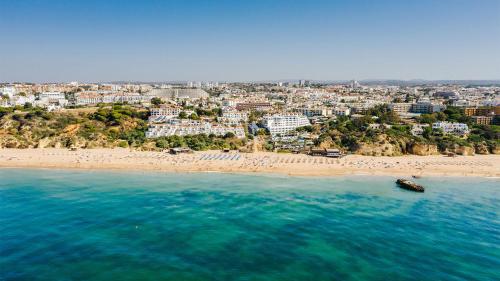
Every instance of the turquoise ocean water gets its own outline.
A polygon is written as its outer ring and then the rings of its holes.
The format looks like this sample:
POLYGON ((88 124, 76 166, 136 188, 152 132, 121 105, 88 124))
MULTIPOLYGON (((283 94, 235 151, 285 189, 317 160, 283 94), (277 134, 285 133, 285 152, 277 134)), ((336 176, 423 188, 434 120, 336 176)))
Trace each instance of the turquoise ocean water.
POLYGON ((428 188, 424 194, 414 193, 397 188, 392 177, 363 177, 309 178, 266 175, 196 174, 177 174, 86 171, 0 169, 0 280, 500 280, 500 181, 496 179, 464 178, 426 178, 417 180, 428 188))

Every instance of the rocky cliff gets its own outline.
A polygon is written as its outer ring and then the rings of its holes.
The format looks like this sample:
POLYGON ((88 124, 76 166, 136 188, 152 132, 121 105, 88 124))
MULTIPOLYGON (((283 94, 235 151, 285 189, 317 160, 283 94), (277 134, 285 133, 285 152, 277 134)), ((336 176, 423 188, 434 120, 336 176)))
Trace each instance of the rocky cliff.
POLYGON ((398 156, 403 155, 407 153, 406 145, 407 146, 405 141, 401 139, 397 140, 391 138, 386 135, 378 135, 376 142, 365 143, 361 143, 355 151, 354 153, 369 156, 398 156))
POLYGON ((439 152, 437 146, 432 144, 414 143, 413 143, 409 145, 408 153, 421 156, 435 155, 439 154, 439 152))

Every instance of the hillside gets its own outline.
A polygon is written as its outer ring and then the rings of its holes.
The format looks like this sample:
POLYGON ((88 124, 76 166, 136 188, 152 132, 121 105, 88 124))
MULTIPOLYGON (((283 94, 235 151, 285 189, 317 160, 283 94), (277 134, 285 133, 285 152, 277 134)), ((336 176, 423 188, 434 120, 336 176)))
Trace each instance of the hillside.
MULTIPOLYGON (((244 151, 271 151, 275 149, 274 145, 265 134, 256 136, 248 135, 246 139, 238 139, 231 135, 221 136, 210 135, 172 136, 148 139, 144 136, 147 129, 148 109, 116 104, 115 105, 81 109, 67 109, 61 112, 48 112, 39 108, 0 108, 0 148, 42 148, 49 147, 60 148, 64 147, 91 148, 105 148, 122 147, 143 150, 160 150, 168 148, 187 146, 194 150, 222 149, 226 148, 244 151)), ((411 125, 402 123, 394 113, 381 106, 371 110, 361 118, 340 117, 321 125, 317 125, 296 129, 300 131, 307 131, 316 137, 313 145, 322 148, 336 148, 356 154, 376 156, 396 156, 408 154, 429 155, 450 152, 464 155, 500 153, 500 127, 475 125, 458 111, 454 109, 438 114, 421 116, 419 122, 429 124, 438 120, 469 122, 472 131, 467 138, 449 135, 427 129, 421 136, 411 135, 411 125)))

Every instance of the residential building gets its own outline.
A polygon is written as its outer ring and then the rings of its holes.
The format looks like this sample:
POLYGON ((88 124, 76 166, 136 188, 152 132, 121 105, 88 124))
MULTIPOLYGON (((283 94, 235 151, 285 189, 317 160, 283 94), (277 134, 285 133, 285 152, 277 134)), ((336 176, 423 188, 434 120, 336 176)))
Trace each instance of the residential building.
POLYGON ((442 122, 437 122, 432 124, 432 128, 433 130, 440 129, 446 134, 464 135, 469 133, 469 129, 467 124, 461 123, 455 123, 444 121, 440 121, 442 122))
POLYGON ((339 116, 349 116, 351 112, 350 108, 343 106, 337 106, 339 107, 334 107, 332 111, 334 115, 339 116))
POLYGON ((414 126, 413 124, 411 131, 412 135, 417 136, 421 136, 423 133, 425 128, 430 126, 428 125, 430 124, 415 124, 414 126))
POLYGON ((433 96, 435 97, 449 99, 457 99, 459 98, 459 94, 455 91, 437 91, 439 92, 435 92, 433 96))
POLYGON ((239 111, 230 109, 231 110, 224 109, 222 112, 222 116, 218 117, 217 120, 221 123, 228 125, 235 125, 240 124, 244 122, 247 122, 248 118, 248 113, 243 111, 239 111))
POLYGON ((138 103, 149 100, 151 98, 138 93, 120 92, 101 91, 97 92, 83 92, 75 93, 75 105, 94 105, 100 103, 138 103))
POLYGON ((241 138, 245 138, 245 132, 243 127, 239 126, 234 127, 228 126, 214 125, 209 122, 198 120, 182 119, 172 118, 167 120, 161 124, 150 124, 147 132, 145 137, 152 138, 164 136, 171 136, 176 135, 180 136, 204 134, 207 135, 213 134, 218 136, 222 136, 228 133, 233 133, 236 137, 241 138))
POLYGON ((236 109, 241 111, 246 110, 266 111, 271 109, 272 107, 271 103, 267 102, 252 102, 250 103, 239 103, 236 105, 236 109))
POLYGON ((200 88, 190 88, 186 89, 182 88, 162 88, 158 89, 153 89, 146 94, 151 97, 156 97, 170 99, 199 99, 208 98, 209 94, 204 90, 200 88))
POLYGON ((79 93, 75 93, 75 104, 78 105, 94 105, 102 102, 102 96, 96 92, 81 92, 79 93))
POLYGON ((163 122, 167 119, 174 118, 178 117, 181 112, 183 111, 181 107, 165 105, 155 108, 151 108, 150 110, 150 114, 149 121, 159 123, 163 122))
POLYGON ((391 103, 390 105, 389 103, 389 108, 393 111, 398 114, 403 114, 411 112, 413 105, 412 103, 391 103))
POLYGON ((411 110, 409 110, 413 113, 417 113, 428 114, 436 112, 439 112, 445 109, 445 106, 440 104, 432 103, 429 101, 419 101, 419 102, 412 104, 411 110))
POLYGON ((61 99, 65 99, 65 94, 61 92, 43 92, 38 95, 38 96, 40 100, 43 99, 57 99, 57 100, 61 99))
POLYGON ((500 106, 496 106, 494 107, 468 107, 464 109, 464 111, 465 115, 470 116, 483 116, 500 115, 500 106))
POLYGON ((268 129, 272 137, 273 136, 282 135, 294 130, 299 127, 311 125, 308 119, 305 115, 293 114, 288 114, 284 115, 278 114, 273 115, 268 115, 263 117, 262 121, 262 125, 267 129, 268 129))
POLYGON ((4 96, 11 98, 15 95, 16 95, 18 91, 17 90, 15 87, 2 87, 4 88, 0 88, 0 93, 3 97, 4 96))
POLYGON ((474 123, 481 125, 489 125, 493 124, 494 118, 496 117, 492 116, 472 116, 471 118, 473 119, 474 123))
POLYGON ((324 116, 329 117, 327 116, 332 116, 332 109, 325 107, 302 107, 297 109, 298 112, 308 117, 320 116, 324 116))

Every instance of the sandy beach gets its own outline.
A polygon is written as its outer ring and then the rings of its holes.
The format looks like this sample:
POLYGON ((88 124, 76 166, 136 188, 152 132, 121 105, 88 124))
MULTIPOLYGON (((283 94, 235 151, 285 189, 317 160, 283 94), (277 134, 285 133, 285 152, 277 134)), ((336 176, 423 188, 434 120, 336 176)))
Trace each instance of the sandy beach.
POLYGON ((467 176, 500 177, 500 155, 459 156, 457 157, 433 156, 371 157, 367 156, 351 155, 338 159, 300 155, 263 152, 257 153, 247 153, 211 151, 197 152, 190 154, 172 155, 166 152, 155 152, 133 151, 126 149, 94 149, 71 151, 67 149, 0 149, 0 167, 39 168, 113 169, 136 170, 149 170, 179 172, 241 172, 276 173, 292 175, 311 176, 355 175, 428 176, 467 176))

